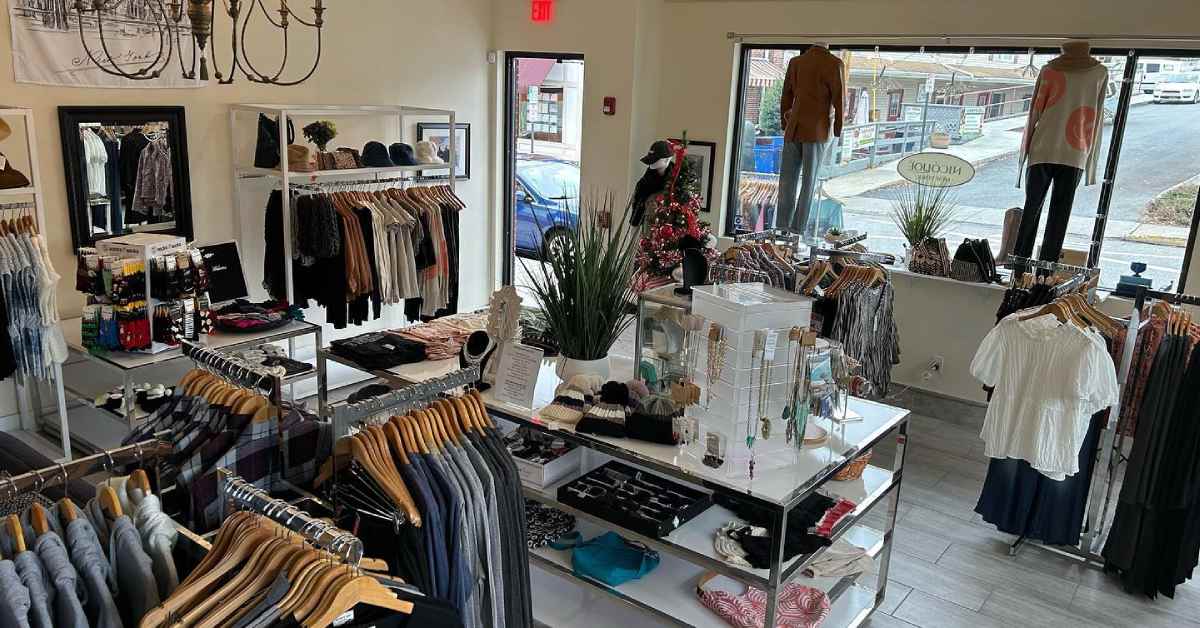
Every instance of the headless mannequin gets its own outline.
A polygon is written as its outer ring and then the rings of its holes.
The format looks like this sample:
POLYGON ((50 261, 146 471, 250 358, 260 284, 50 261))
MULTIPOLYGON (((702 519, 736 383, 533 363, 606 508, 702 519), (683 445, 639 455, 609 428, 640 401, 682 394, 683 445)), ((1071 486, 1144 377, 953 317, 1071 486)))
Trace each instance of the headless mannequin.
POLYGON ((830 53, 828 42, 816 42, 803 54, 793 59, 788 69, 780 105, 785 137, 780 175, 779 203, 775 227, 815 238, 816 225, 809 225, 809 217, 821 165, 830 136, 840 136, 845 98, 844 67, 839 59, 830 53))
MULTIPOLYGON (((1051 192, 1044 237, 1039 256, 1042 261, 1059 262, 1069 221, 1076 189, 1084 175, 1084 170, 1076 163, 1062 163, 1058 160, 1031 158, 1027 172, 1026 201, 1013 252, 1017 256, 1031 258, 1047 192, 1051 192)), ((1067 89, 1067 83, 1097 67, 1101 63, 1090 55, 1090 44, 1083 40, 1068 40, 1061 45, 1062 54, 1047 63, 1039 77, 1039 85, 1034 95, 1023 151, 1032 152, 1034 144, 1044 137, 1035 135, 1054 133, 1060 130, 1055 126, 1038 126, 1039 122, 1048 118, 1048 110, 1056 105, 1067 89)), ((1086 134, 1088 139, 1081 144, 1079 139, 1074 140, 1074 148, 1098 152, 1098 135, 1093 145, 1092 134, 1086 134)), ((1065 136, 1054 140, 1064 144, 1072 140, 1065 136)), ((1105 74, 1098 97, 1103 99, 1105 74)), ((1094 125, 1102 126, 1098 114, 1094 125)), ((1063 102, 1059 107, 1073 106, 1063 102)), ((1094 104, 1096 96, 1089 98, 1094 104)))

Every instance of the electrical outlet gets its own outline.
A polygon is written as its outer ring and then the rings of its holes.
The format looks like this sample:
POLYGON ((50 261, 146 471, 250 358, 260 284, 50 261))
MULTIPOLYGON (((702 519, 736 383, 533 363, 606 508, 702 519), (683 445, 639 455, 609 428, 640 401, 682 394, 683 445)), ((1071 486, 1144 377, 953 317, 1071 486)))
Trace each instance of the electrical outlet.
POLYGON ((928 368, 928 370, 936 373, 941 371, 944 365, 944 356, 936 355, 931 358, 928 368))

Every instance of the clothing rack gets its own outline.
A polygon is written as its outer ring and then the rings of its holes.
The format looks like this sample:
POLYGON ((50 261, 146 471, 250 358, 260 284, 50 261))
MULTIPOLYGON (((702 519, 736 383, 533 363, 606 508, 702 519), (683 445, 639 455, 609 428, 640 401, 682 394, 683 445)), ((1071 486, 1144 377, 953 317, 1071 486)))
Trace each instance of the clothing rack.
POLYGON ((226 468, 219 468, 218 472, 221 491, 235 506, 255 512, 302 536, 318 547, 340 556, 349 566, 358 567, 364 555, 363 542, 352 534, 311 516, 285 501, 274 498, 246 481, 226 468))
POLYGON ((1053 272, 1065 271, 1075 274, 1086 274, 1090 277, 1100 274, 1100 269, 1040 260, 1014 255, 1009 255, 1005 264, 1010 267, 1021 267, 1042 270, 1047 270, 1053 272))
POLYGON ((391 183, 405 183, 418 181, 418 178, 414 176, 401 176, 372 179, 345 180, 317 181, 299 184, 294 184, 292 187, 300 190, 314 192, 323 192, 331 189, 335 190, 344 187, 355 187, 360 186, 383 185, 391 183))
POLYGON ((15 203, 0 203, 0 211, 27 209, 31 209, 37 206, 34 202, 17 202, 15 203))
POLYGON ((863 262, 873 262, 881 264, 895 264, 896 260, 894 255, 884 253, 880 253, 849 251, 838 249, 832 249, 816 246, 810 247, 810 258, 825 257, 833 258, 836 257, 851 257, 863 262))
POLYGON ((180 345, 183 355, 193 360, 197 366, 232 383, 244 388, 269 394, 273 404, 278 404, 281 399, 282 380, 277 376, 255 365, 231 358, 220 352, 186 340, 181 340, 180 345))
POLYGON ((71 480, 80 478, 90 474, 99 462, 107 471, 126 463, 139 463, 148 459, 155 459, 173 453, 173 446, 162 438, 168 437, 168 432, 157 433, 155 438, 118 448, 105 451, 52 466, 27 472, 16 476, 0 475, 0 492, 6 493, 6 497, 10 498, 27 491, 39 491, 48 486, 64 484, 71 480))
POLYGON ((1179 305, 1183 305, 1200 306, 1200 296, 1189 295, 1182 293, 1172 293, 1152 290, 1144 287, 1140 287, 1135 298, 1135 309, 1139 311, 1143 308, 1147 299, 1156 299, 1179 305))
POLYGON ((780 229, 767 229, 762 231, 743 234, 739 235, 735 235, 735 242, 739 243, 744 242, 768 242, 793 246, 798 246, 800 242, 800 235, 792 232, 780 229))
POLYGON ((456 388, 476 384, 480 378, 479 365, 463 368, 439 377, 410 384, 382 395, 352 403, 347 401, 331 405, 329 409, 334 428, 334 437, 339 438, 347 434, 353 426, 371 417, 386 411, 402 412, 433 400, 439 395, 456 388))
POLYGON ((770 279, 769 275, 762 271, 744 268, 728 264, 713 264, 709 270, 710 280, 723 280, 723 275, 727 273, 745 276, 738 281, 752 281, 756 282, 769 283, 770 279))

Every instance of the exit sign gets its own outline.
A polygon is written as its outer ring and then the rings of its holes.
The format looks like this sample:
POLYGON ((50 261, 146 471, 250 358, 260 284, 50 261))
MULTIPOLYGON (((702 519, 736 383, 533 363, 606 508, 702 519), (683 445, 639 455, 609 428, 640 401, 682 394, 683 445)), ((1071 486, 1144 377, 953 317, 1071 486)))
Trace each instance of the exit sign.
POLYGON ((554 5, 553 0, 531 0, 531 20, 535 23, 550 23, 553 19, 553 13, 554 5))

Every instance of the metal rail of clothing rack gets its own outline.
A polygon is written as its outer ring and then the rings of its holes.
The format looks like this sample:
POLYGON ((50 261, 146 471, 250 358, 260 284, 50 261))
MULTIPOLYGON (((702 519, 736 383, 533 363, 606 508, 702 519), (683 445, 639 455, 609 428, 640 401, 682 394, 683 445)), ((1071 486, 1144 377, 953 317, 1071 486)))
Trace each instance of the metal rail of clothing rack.
POLYGON ((345 401, 327 406, 327 415, 332 420, 335 438, 339 438, 347 434, 353 426, 373 416, 388 412, 402 412, 422 405, 442 394, 454 389, 475 384, 480 380, 479 366, 471 366, 436 378, 409 384, 385 394, 356 402, 345 401))
POLYGON ((304 537, 318 547, 329 551, 343 558, 346 563, 356 567, 361 563, 364 553, 363 542, 352 534, 311 516, 288 502, 272 497, 226 468, 218 469, 219 485, 223 495, 236 506, 255 512, 304 537))
POLYGON ((1045 270, 1053 272, 1065 271, 1078 274, 1079 273, 1087 274, 1090 277, 1100 274, 1100 269, 1040 260, 1014 255, 1009 255, 1005 263, 1006 266, 1013 267, 1021 267, 1029 269, 1045 270))
POLYGON ((98 464, 106 470, 111 470, 120 465, 156 459, 174 452, 172 445, 163 439, 168 436, 168 432, 160 432, 151 439, 94 454, 40 469, 30 471, 14 476, 0 475, 0 494, 7 498, 12 498, 23 492, 32 491, 39 491, 49 486, 65 484, 71 480, 82 478, 93 472, 98 464))
POLYGON ((198 367, 241 387, 266 394, 273 405, 277 409, 282 400, 282 389, 284 379, 264 369, 260 366, 235 359, 216 350, 182 339, 180 346, 183 355, 193 361, 198 367))
POLYGON ((864 262, 873 262, 881 264, 891 265, 896 263, 896 259, 894 255, 884 253, 880 253, 849 251, 835 248, 833 249, 816 246, 811 246, 809 252, 810 258, 823 257, 833 258, 842 257, 852 257, 864 262))

